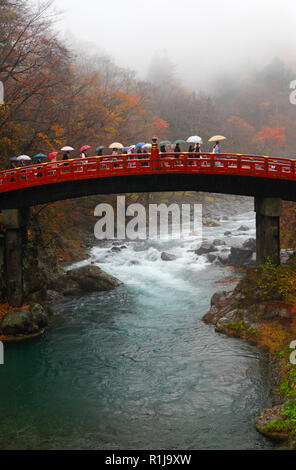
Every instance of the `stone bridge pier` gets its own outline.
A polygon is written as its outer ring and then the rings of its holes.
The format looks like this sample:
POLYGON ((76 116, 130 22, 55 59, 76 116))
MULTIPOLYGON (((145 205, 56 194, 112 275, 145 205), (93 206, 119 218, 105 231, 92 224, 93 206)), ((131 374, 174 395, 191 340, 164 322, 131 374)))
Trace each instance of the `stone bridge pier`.
POLYGON ((24 246, 27 242, 27 228, 30 218, 30 208, 23 208, 21 209, 11 209, 2 211, 2 224, 5 229, 4 256, 4 273, 6 284, 7 296, 9 305, 16 307, 20 307, 23 302, 23 256, 24 246))
POLYGON ((255 197, 256 227, 256 258, 257 264, 262 264, 266 262, 268 257, 276 265, 280 265, 280 226, 281 204, 281 199, 275 198, 255 197))

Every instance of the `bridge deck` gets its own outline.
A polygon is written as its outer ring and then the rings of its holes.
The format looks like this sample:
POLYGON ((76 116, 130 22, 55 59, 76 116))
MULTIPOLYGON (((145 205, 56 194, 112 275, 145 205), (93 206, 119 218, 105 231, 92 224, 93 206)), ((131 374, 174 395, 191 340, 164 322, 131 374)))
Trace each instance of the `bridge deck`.
POLYGON ((96 157, 90 157, 50 163, 37 164, 10 170, 0 171, 0 193, 18 190, 26 188, 87 179, 137 175, 162 174, 200 174, 244 176, 260 178, 266 178, 296 181, 295 160, 286 158, 276 158, 251 155, 227 154, 209 154, 165 153, 160 155, 160 159, 151 159, 151 154, 146 155, 142 154, 96 157))
POLYGON ((215 155, 207 153, 198 154, 178 153, 159 154, 157 148, 148 155, 141 154, 93 157, 33 165, 0 172, 0 209, 7 209, 28 207, 56 201, 100 194, 113 194, 172 191, 202 191, 218 193, 242 195, 254 197, 271 197, 296 202, 296 176, 295 161, 287 158, 279 158, 251 155, 223 154, 215 155))

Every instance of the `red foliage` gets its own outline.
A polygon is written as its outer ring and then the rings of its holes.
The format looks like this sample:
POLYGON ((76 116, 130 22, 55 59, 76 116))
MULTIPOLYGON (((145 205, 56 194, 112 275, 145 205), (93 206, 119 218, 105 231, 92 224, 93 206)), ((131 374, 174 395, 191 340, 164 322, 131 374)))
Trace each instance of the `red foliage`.
POLYGON ((263 140, 268 139, 272 139, 278 143, 280 144, 284 144, 286 140, 285 129, 284 127, 278 127, 272 128, 267 126, 263 126, 259 132, 258 131, 257 136, 258 138, 263 140))
POLYGON ((157 131, 161 131, 168 128, 169 126, 169 124, 164 120, 158 117, 155 117, 154 120, 156 127, 157 131))

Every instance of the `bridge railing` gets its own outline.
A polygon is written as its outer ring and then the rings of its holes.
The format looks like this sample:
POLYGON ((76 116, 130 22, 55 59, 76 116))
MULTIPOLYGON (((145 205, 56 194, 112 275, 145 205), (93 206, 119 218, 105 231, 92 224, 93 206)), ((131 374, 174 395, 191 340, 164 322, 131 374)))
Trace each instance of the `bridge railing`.
POLYGON ((43 185, 85 179, 109 177, 128 175, 140 175, 156 173, 184 173, 223 174, 296 180, 295 160, 281 157, 277 158, 252 155, 203 153, 170 152, 166 153, 157 153, 158 158, 153 158, 152 154, 115 155, 97 157, 91 157, 47 163, 31 165, 24 167, 0 171, 0 192, 3 192, 43 185))

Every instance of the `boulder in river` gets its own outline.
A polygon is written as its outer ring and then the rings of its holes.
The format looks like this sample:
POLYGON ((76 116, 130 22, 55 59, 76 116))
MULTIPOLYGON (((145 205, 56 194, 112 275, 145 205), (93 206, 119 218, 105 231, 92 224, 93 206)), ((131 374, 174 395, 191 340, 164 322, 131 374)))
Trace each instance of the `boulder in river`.
POLYGON ((69 280, 77 284, 81 292, 107 291, 111 290, 123 284, 122 282, 113 276, 105 272, 97 266, 88 265, 82 267, 70 270, 67 272, 66 277, 69 280))
POLYGON ((129 266, 135 266, 140 264, 141 263, 137 260, 133 259, 134 260, 130 260, 128 263, 129 266))
POLYGON ((177 259, 177 257, 175 255, 167 253, 168 252, 162 252, 161 255, 161 259, 164 261, 173 261, 177 259))
POLYGON ((210 252, 207 256, 207 258, 210 263, 214 262, 217 258, 217 254, 211 253, 210 252))
POLYGON ((218 250, 214 245, 213 243, 207 242, 206 241, 202 243, 200 247, 196 250, 195 251, 196 254, 199 255, 207 254, 213 252, 218 251, 218 250))
POLYGON ((229 264, 228 263, 229 255, 228 249, 227 252, 223 253, 220 253, 218 256, 217 260, 218 260, 220 264, 225 265, 229 264))
POLYGON ((211 218, 203 218, 202 221, 203 226, 210 227, 219 227, 221 225, 218 221, 210 219, 211 218))
POLYGON ((246 249, 252 250, 254 253, 256 250, 256 240, 254 238, 250 238, 248 239, 243 243, 242 247, 246 249))
POLYGON ((251 229, 249 227, 245 225, 241 225, 238 229, 240 231, 248 231, 251 229))
POLYGON ((249 265, 251 261, 253 253, 253 251, 249 249, 238 247, 231 247, 231 251, 226 264, 231 265, 237 267, 244 267, 249 265))
POLYGON ((213 241, 213 245, 216 246, 222 246, 226 245, 226 242, 222 240, 218 239, 216 239, 213 241))
POLYGON ((126 245, 122 245, 120 246, 113 246, 111 249, 112 252, 120 252, 125 249, 127 249, 127 246, 126 245))
POLYGON ((89 292, 95 292, 111 290, 122 285, 122 282, 113 276, 105 272, 97 266, 93 265, 88 265, 82 267, 70 270, 65 274, 59 276, 52 281, 50 286, 51 292, 51 297, 54 301, 53 291, 56 291, 61 294, 66 296, 79 295, 89 292))
POLYGON ((224 236, 231 236, 232 234, 232 232, 230 231, 226 231, 224 234, 224 236))

